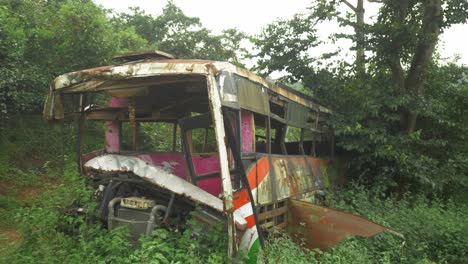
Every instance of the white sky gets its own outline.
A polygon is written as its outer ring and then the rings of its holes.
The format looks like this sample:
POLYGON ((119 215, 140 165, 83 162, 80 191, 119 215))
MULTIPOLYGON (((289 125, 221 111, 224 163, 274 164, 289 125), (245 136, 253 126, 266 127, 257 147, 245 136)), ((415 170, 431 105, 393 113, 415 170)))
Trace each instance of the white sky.
MULTIPOLYGON (((232 28, 236 28, 250 34, 255 34, 260 33, 262 28, 273 21, 278 18, 290 18, 296 13, 304 12, 313 0, 288 0, 290 1, 278 0, 172 0, 188 16, 192 16, 200 18, 203 26, 211 30, 215 33, 220 33, 223 29, 232 28)), ((467 46, 468 36, 468 24, 455 25, 441 36, 439 44, 439 51, 444 58, 460 57, 460 62, 468 65, 468 50, 467 46)), ((129 7, 137 6, 144 10, 147 14, 158 15, 162 13, 162 9, 166 4, 166 0, 93 0, 97 3, 100 4, 106 8, 113 9, 118 12, 127 12, 129 7)), ((329 24, 319 29, 319 33, 325 37, 328 32, 344 31, 334 24, 329 24)), ((378 8, 378 4, 372 3, 364 3, 368 22, 371 15, 376 13, 378 8)), ((317 52, 319 53, 327 50, 331 50, 335 47, 323 48, 317 52)), ((342 47, 351 44, 341 43, 336 44, 342 47)), ((355 3, 355 0, 350 0, 351 3, 355 3)))

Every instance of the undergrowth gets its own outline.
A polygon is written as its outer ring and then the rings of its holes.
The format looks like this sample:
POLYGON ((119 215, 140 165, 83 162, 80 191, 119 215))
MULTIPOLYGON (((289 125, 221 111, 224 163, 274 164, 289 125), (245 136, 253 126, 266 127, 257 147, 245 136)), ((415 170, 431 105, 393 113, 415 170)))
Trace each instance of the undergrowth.
POLYGON ((5 263, 223 263, 226 258, 226 237, 222 235, 221 227, 215 227, 206 230, 202 237, 195 235, 189 227, 175 230, 157 229, 149 236, 141 237, 137 246, 131 243, 128 230, 123 226, 108 231, 100 224, 89 224, 82 218, 73 218, 64 216, 59 210, 55 210, 52 202, 48 207, 37 206, 21 210, 17 217, 23 239, 4 259, 5 263), (72 225, 75 229, 75 233, 71 235, 68 231, 72 225))
POLYGON ((468 258, 468 224, 466 220, 468 216, 468 207, 463 200, 451 200, 429 199, 423 196, 406 194, 402 197, 387 197, 381 189, 370 189, 358 184, 351 184, 346 190, 342 190, 332 195, 329 206, 364 217, 405 235, 404 240, 390 233, 384 233, 370 238, 350 237, 328 252, 306 249, 301 247, 300 243, 295 243, 286 233, 275 237, 268 242, 260 257, 262 263, 461 263, 465 263, 468 258))
MULTIPOLYGON (((128 241, 128 231, 119 227, 108 232, 102 225, 87 223, 84 218, 74 218, 63 214, 65 207, 77 199, 91 206, 91 191, 87 189, 85 180, 76 173, 73 138, 73 126, 47 128, 40 124, 26 122, 22 127, 31 126, 34 132, 24 133, 20 130, 2 131, 0 157, 0 231, 11 227, 19 233, 21 239, 11 244, 4 243, 6 236, 0 232, 0 263, 226 263, 226 235, 220 227, 203 232, 204 236, 196 238, 191 228, 181 228, 176 230, 156 229, 151 236, 141 238, 137 247, 128 241), (25 189, 41 187, 36 196, 20 199, 25 189), (32 155, 34 163, 27 159, 29 153, 41 153, 37 156, 32 155), (68 232, 72 226, 76 232, 72 236, 68 232), (47 143, 38 141, 49 139, 47 143), (61 153, 65 154, 62 160, 61 153)), ((466 192, 445 200, 409 193, 393 197, 386 188, 370 188, 360 184, 349 184, 347 188, 329 195, 327 206, 365 217, 405 235, 405 243, 397 236, 387 233, 370 238, 350 237, 328 252, 304 248, 300 241, 295 241, 286 234, 277 232, 271 236, 257 259, 261 263, 466 263, 468 243, 468 211, 466 192)), ((103 142, 98 138, 92 144, 99 146, 103 142)), ((246 258, 240 257, 237 262, 242 263, 246 258)))
MULTIPOLYGON (((370 238, 350 237, 328 252, 323 252, 317 249, 307 249, 286 234, 276 231, 267 242, 265 248, 260 252, 259 263, 450 263, 464 263, 467 258, 468 238, 467 234, 468 226, 465 220, 468 216, 466 205, 453 201, 429 200, 422 197, 382 198, 379 193, 367 190, 358 184, 349 189, 341 192, 333 197, 332 204, 336 208, 363 216, 405 235, 405 241, 389 232, 370 238)), ((63 215, 61 209, 67 199, 58 200, 57 196, 70 198, 79 194, 67 194, 69 186, 86 193, 83 181, 71 180, 68 186, 59 187, 45 194, 42 199, 30 207, 19 210, 16 217, 23 239, 4 259, 5 263, 78 263, 222 263, 226 261, 226 237, 221 227, 204 232, 204 236, 197 239, 191 228, 183 228, 176 230, 156 229, 151 236, 141 238, 138 247, 132 246, 128 239, 128 233, 123 227, 108 231, 98 224, 88 224, 81 218, 70 218, 63 215), (64 226, 78 226, 78 235, 68 235, 64 226)))

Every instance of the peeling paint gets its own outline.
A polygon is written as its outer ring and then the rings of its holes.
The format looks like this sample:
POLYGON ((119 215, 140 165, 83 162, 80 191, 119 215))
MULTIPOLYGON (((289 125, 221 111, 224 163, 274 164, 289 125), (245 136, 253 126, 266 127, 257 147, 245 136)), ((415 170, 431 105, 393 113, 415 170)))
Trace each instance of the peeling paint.
MULTIPOLYGON (((227 62, 220 62, 204 60, 187 60, 172 59, 168 60, 150 60, 130 62, 121 65, 107 66, 95 68, 64 74, 58 77, 52 82, 44 110, 44 117, 49 120, 54 119, 54 111, 55 99, 54 94, 59 93, 71 93, 94 92, 112 89, 112 81, 134 79, 139 79, 147 77, 177 75, 181 76, 188 75, 216 75, 221 71, 227 71, 246 78, 265 87, 274 92, 298 103, 313 109, 319 112, 331 114, 331 110, 321 105, 306 99, 290 91, 268 82, 262 78, 244 69, 227 62), (210 74, 208 68, 212 69, 210 74)), ((221 97, 231 101, 238 98, 230 94, 221 94, 221 97)))
MULTIPOLYGON (((195 186, 179 177, 168 172, 163 168, 149 164, 142 160, 135 157, 117 155, 113 154, 109 154, 107 155, 99 156, 87 161, 84 165, 86 169, 109 172, 130 172, 155 185, 161 187, 188 198, 189 199, 210 207, 220 212, 224 212, 223 207, 223 201, 207 192, 195 186)), ((245 219, 239 214, 233 214, 237 229, 244 230, 247 224, 245 219)))

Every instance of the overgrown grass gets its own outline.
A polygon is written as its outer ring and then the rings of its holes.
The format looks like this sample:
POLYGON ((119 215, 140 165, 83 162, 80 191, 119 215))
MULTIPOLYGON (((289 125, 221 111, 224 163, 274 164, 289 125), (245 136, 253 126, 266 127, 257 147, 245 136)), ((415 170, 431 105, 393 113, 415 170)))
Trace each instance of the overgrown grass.
POLYGON ((465 263, 468 258, 468 222, 464 220, 468 218, 468 206, 465 199, 467 195, 457 195, 458 200, 442 200, 435 198, 428 199, 424 196, 407 194, 402 197, 385 197, 379 189, 368 190, 362 185, 353 184, 345 191, 335 195, 335 202, 334 206, 340 209, 363 216, 389 227, 404 234, 407 241, 405 252, 405 259, 411 263, 426 260, 438 263, 465 263))
MULTIPOLYGON (((61 210, 72 195, 66 193, 68 188, 60 187, 44 195, 50 198, 39 201, 30 208, 22 208, 16 216, 18 227, 23 237, 22 241, 13 248, 8 250, 4 259, 5 263, 222 263, 226 258, 226 237, 222 235, 221 227, 214 227, 210 229, 206 229, 203 236, 196 239, 190 227, 176 230, 156 229, 151 236, 141 237, 138 246, 134 246, 129 239, 129 234, 125 227, 121 227, 108 231, 100 224, 88 224, 83 216, 77 218, 64 215, 61 210), (59 197, 66 198, 62 200, 53 199, 59 197), (73 226, 75 233, 69 233, 73 226)), ((80 182, 75 182, 73 187, 77 191, 81 188, 82 193, 90 194, 80 182)), ((189 225, 195 225, 191 221, 189 225)))
MULTIPOLYGON (((222 263, 226 261, 226 235, 220 228, 204 232, 205 236, 196 240, 190 228, 174 230, 157 229, 151 237, 142 238, 139 246, 135 247, 128 241, 128 232, 121 228, 108 231, 98 224, 87 224, 83 218, 72 218, 63 214, 64 208, 77 198, 89 204, 91 195, 83 178, 77 175, 73 154, 73 143, 67 143, 64 149, 65 157, 64 161, 65 167, 61 168, 61 143, 58 139, 45 144, 41 141, 54 135, 61 136, 63 131, 51 129, 38 122, 32 128, 37 132, 22 134, 21 130, 3 132, 0 153, 0 184, 8 183, 7 188, 0 189, 0 227, 16 229, 22 238, 14 244, 5 244, 5 234, 0 234, 0 263, 222 263), (30 150, 39 151, 41 162, 22 167, 17 166, 17 158, 26 157, 30 150), (51 183, 34 196, 19 199, 26 188, 43 186, 47 181, 51 183), (78 229, 77 235, 70 235, 66 232, 71 227, 78 229), (27 144, 35 145, 29 148, 27 144)), ((406 243, 403 249, 401 239, 391 234, 382 234, 369 239, 353 237, 346 240, 329 252, 322 252, 303 248, 282 232, 274 234, 260 254, 259 263, 466 263, 468 243, 468 209, 466 193, 453 196, 458 198, 442 200, 433 197, 429 199, 421 195, 411 194, 395 197, 389 196, 387 189, 368 188, 358 184, 350 184, 347 189, 338 191, 329 197, 329 206, 365 217, 405 235, 406 243)), ((73 140, 73 130, 71 126, 67 133, 69 140, 73 140)), ((100 145, 101 138, 89 144, 100 145)), ((237 262, 244 262, 242 256, 237 262)))
MULTIPOLYGON (((43 191, 53 187, 62 173, 61 168, 62 145, 60 141, 60 130, 56 127, 50 127, 37 116, 25 116, 21 117, 12 117, 12 119, 7 121, 3 120, 0 136, 0 226, 3 231, 12 229, 17 225, 14 217, 20 208, 31 205, 43 191)), ((2 236, 5 241, 5 234, 2 236)))
POLYGON ((378 235, 369 239, 354 237, 349 238, 329 252, 305 249, 296 244, 286 235, 282 235, 270 241, 261 255, 262 263, 465 263, 468 258, 468 224, 466 220, 468 216, 468 205, 462 200, 450 200, 428 199, 422 196, 408 194, 403 197, 386 197, 381 190, 374 189, 370 190, 360 184, 351 184, 348 189, 337 192, 333 196, 330 206, 348 212, 365 217, 401 233, 405 235, 405 243, 403 247, 401 239, 394 235, 387 233, 378 235))
MULTIPOLYGON (((381 234, 370 239, 355 237, 349 238, 329 252, 307 249, 296 243, 287 235, 282 233, 275 233, 260 254, 259 263, 464 263, 467 258, 468 238, 467 233, 468 225, 465 220, 468 216, 467 205, 453 201, 428 200, 420 197, 386 198, 379 198, 379 194, 368 190, 359 185, 354 185, 350 190, 343 191, 333 198, 334 206, 343 210, 364 216, 404 234, 406 238, 406 244, 402 248, 402 240, 391 234, 381 234)), ((223 263, 226 259, 226 250, 225 235, 220 228, 203 233, 207 235, 201 239, 195 239, 191 229, 167 230, 158 228, 151 237, 142 238, 139 247, 133 247, 127 239, 128 235, 124 229, 118 229, 108 232, 99 225, 91 225, 84 223, 83 219, 73 219, 64 216, 61 211, 66 200, 78 195, 79 189, 86 194, 84 183, 77 180, 71 180, 68 186, 59 187, 47 193, 29 208, 22 208, 16 216, 23 239, 21 243, 4 258, 5 261, 15 263, 55 263, 59 262, 72 263, 78 262, 85 263, 223 263), (78 226, 79 236, 66 235, 63 226, 70 225, 78 226), (74 186, 76 194, 68 194, 70 186, 74 186)))
POLYGON ((329 252, 323 252, 318 249, 308 249, 299 244, 295 243, 290 236, 284 233, 280 233, 280 235, 276 235, 275 238, 269 240, 265 248, 260 252, 259 259, 259 263, 322 263, 326 264, 343 263, 391 263, 385 255, 379 259, 373 259, 369 251, 366 240, 361 238, 349 238, 329 252))

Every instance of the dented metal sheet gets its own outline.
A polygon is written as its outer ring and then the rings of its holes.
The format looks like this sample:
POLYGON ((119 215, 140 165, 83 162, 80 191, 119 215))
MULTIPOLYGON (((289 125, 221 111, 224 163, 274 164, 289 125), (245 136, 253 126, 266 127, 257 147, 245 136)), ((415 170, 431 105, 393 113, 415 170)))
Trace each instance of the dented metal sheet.
POLYGON ((151 51, 146 51, 134 52, 117 55, 112 58, 115 60, 126 61, 130 61, 141 60, 150 58, 155 59, 175 59, 175 56, 171 54, 162 51, 156 50, 149 50, 151 51))
MULTIPOLYGON (((56 78, 53 82, 53 86, 54 90, 63 90, 63 92, 85 92, 90 89, 85 85, 79 86, 80 83, 91 81, 119 80, 133 78, 139 78, 162 75, 177 74, 207 74, 205 65, 210 63, 210 61, 188 60, 156 60, 152 61, 142 61, 113 66, 108 66, 79 71, 62 75, 56 78)), ((90 87, 95 87, 95 85, 90 85, 90 87)))
POLYGON ((293 199, 289 199, 288 204, 289 208, 288 213, 288 224, 287 229, 293 238, 303 239, 307 246, 311 248, 318 248, 324 250, 336 245, 347 237, 351 235, 369 237, 376 235, 383 232, 393 232, 385 227, 358 216, 336 210, 315 205, 311 203, 293 199))
MULTIPOLYGON (((151 165, 144 161, 135 157, 109 154, 93 158, 85 163, 85 168, 108 172, 131 172, 136 175, 159 187, 164 188, 184 197, 212 208, 220 212, 223 212, 223 201, 220 199, 182 179, 179 177, 168 172, 163 168, 151 165)), ((244 230, 247 224, 246 220, 239 214, 234 213, 234 218, 237 228, 244 230)))

